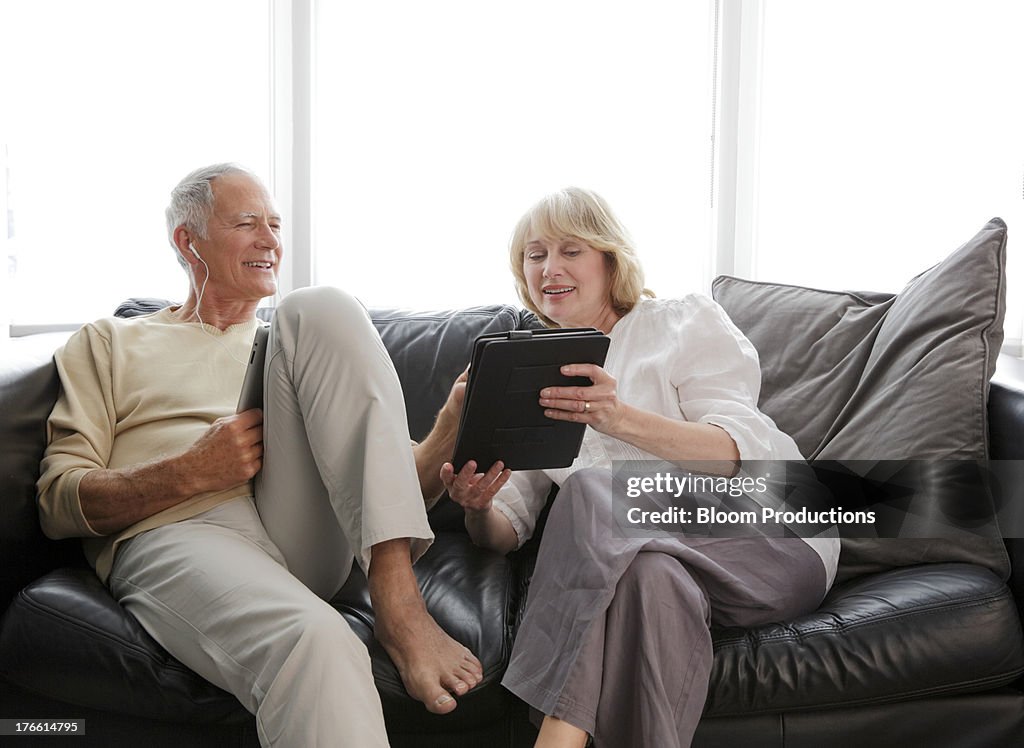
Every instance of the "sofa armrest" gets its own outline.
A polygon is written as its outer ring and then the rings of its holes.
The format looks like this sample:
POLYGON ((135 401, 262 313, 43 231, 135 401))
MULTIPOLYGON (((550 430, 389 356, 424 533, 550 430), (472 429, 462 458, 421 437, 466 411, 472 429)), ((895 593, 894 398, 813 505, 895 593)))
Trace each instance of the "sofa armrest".
MULTIPOLYGON (((1004 481, 1005 499, 1012 502, 1007 514, 1011 521, 1003 523, 1011 566, 1011 574, 1008 584, 1015 598, 1018 610, 1024 622, 1024 537, 1021 532, 1024 528, 1024 360, 1000 355, 996 373, 992 381, 988 403, 990 455, 993 460, 1007 461, 1000 470, 1010 479, 1004 481)), ((1024 687, 1023 680, 1017 686, 1024 687)))
POLYGON ((68 338, 69 333, 46 333, 11 339, 6 345, 0 366, 0 438, 0 530, 0 613, 4 610, 17 591, 45 572, 57 566, 84 562, 78 540, 54 542, 44 538, 39 524, 35 485, 46 440, 46 421, 60 390, 52 353, 68 338))
MULTIPOLYGON (((1024 622, 1024 539, 1019 538, 1007 539, 1007 544, 1011 565, 1011 577, 1008 583, 1014 596, 1021 621, 1024 622)), ((1024 692, 1024 675, 1013 685, 1018 689, 1024 692)))

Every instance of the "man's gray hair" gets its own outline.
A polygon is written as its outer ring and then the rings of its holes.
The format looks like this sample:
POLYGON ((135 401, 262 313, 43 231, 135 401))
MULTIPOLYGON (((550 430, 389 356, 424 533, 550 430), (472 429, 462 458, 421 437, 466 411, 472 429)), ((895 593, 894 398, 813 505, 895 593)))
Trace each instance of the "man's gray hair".
POLYGON ((174 239, 174 232, 180 226, 185 226, 191 233, 200 238, 207 239, 207 225, 213 211, 214 195, 211 184, 217 177, 233 174, 242 174, 259 182, 260 180, 249 170, 235 163, 220 163, 196 169, 183 178, 172 190, 170 202, 165 212, 169 242, 175 250, 177 259, 184 268, 188 265, 178 252, 174 239))

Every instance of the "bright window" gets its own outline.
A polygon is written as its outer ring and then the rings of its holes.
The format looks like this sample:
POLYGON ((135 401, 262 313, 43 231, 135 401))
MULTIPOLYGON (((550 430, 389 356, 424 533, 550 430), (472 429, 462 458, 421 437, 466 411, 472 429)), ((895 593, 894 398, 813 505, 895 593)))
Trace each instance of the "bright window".
POLYGON ((1018 238, 1024 227, 1024 97, 1020 92, 1024 66, 1024 5, 1016 0, 979 0, 972 2, 864 0, 854 3, 823 3, 816 0, 767 1, 764 10, 756 275, 761 278, 830 288, 897 291, 916 274, 934 264, 967 240, 992 216, 1001 216, 1010 228, 1008 339, 1020 339, 1023 309, 1018 299, 1024 286, 1018 238))
POLYGON ((527 0, 501 4, 459 0, 418 3, 384 0, 373 3, 319 3, 317 9, 313 227, 316 282, 344 286, 369 304, 437 308, 516 300, 507 263, 507 244, 516 220, 542 195, 568 185, 587 187, 603 194, 635 237, 650 286, 662 297, 708 288, 709 274, 712 3, 527 0))
POLYGON ((1018 93, 1024 62, 1024 5, 1014 0, 864 0, 854 3, 777 0, 614 1, 528 0, 505 5, 464 0, 353 2, 326 0, 183 0, 173 3, 47 1, 0 3, 0 218, 0 254, 15 282, 0 271, 0 325, 9 312, 16 324, 78 323, 107 313, 127 295, 182 298, 186 281, 165 238, 162 213, 171 185, 196 164, 238 160, 269 179, 298 238, 287 247, 298 273, 283 282, 340 284, 373 305, 442 307, 515 300, 505 255, 514 222, 540 195, 571 183, 604 193, 636 237, 650 285, 661 297, 707 289, 717 263, 760 278, 835 288, 893 290, 961 244, 994 214, 1004 218, 1012 230, 1007 339, 1022 338, 1024 266, 1015 256, 1016 233, 1024 223, 1024 97, 1018 93), (717 120, 741 144, 736 172, 721 167, 713 177, 740 198, 736 213, 722 200, 716 234, 724 246, 712 248, 712 65, 717 17, 755 9, 761 35, 722 26, 726 58, 759 71, 724 83, 717 120), (736 91, 744 103, 735 122, 729 113, 736 91), (736 225, 737 247, 722 226, 736 225))
POLYGON ((0 159, 6 143, 6 164, 0 163, 0 189, 7 188, 11 233, 7 248, 14 273, 9 302, 14 322, 44 323, 81 322, 111 313, 118 301, 135 294, 183 299, 187 283, 167 241, 163 215, 171 187, 190 169, 212 162, 234 160, 266 175, 270 164, 270 0, 177 0, 173 3, 143 3, 126 0, 86 3, 69 0, 3 3, 0 12, 0 96, 4 108, 0 138, 0 159))

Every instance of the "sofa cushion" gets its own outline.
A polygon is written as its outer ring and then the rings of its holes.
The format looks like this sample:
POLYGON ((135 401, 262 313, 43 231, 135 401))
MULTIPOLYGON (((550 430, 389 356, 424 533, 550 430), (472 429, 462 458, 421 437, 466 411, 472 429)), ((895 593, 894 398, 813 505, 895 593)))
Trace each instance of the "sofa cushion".
POLYGON ((427 312, 412 312, 397 310, 369 309, 369 314, 388 351, 402 384, 411 436, 418 441, 428 433, 456 378, 469 365, 474 340, 481 335, 518 329, 523 323, 523 314, 518 308, 504 305, 494 305, 447 311, 427 312))
POLYGON ((759 351, 763 376, 760 406, 795 439, 807 459, 930 459, 987 457, 986 407, 988 388, 1002 339, 1006 226, 995 218, 973 238, 939 264, 910 281, 900 294, 838 292, 719 276, 713 284, 713 296, 759 351))
POLYGON ((923 567, 898 569, 859 579, 833 589, 817 611, 792 621, 749 629, 715 629, 714 638, 715 653, 706 715, 717 716, 852 706, 916 697, 987 689, 1011 683, 1024 671, 1024 636, 1012 596, 1004 583, 988 570, 969 564, 936 564, 923 567))
POLYGON ((106 710, 115 705, 125 714, 169 721, 202 723, 243 720, 247 715, 235 698, 208 683, 168 655, 113 598, 91 569, 57 569, 24 588, 7 610, 0 625, 0 677, 28 691, 71 704, 106 710))
MULTIPOLYGON (((805 456, 813 460, 958 460, 987 458, 987 396, 1001 341, 1005 299, 1006 225, 997 217, 941 263, 916 277, 897 295, 837 292, 722 277, 714 280, 714 296, 759 352, 763 376, 760 406, 783 430, 793 435, 805 456)), ((1009 572, 1005 548, 999 537, 971 537, 937 544, 928 539, 844 539, 840 575, 850 576, 913 563, 964 560, 986 565, 1005 578, 1009 572)))

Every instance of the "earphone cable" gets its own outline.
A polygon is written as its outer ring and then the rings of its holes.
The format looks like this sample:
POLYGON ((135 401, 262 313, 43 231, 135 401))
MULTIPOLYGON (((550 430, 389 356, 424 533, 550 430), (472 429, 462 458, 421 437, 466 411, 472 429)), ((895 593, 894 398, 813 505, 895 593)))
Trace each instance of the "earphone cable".
MULTIPOLYGON (((199 321, 201 330, 209 337, 218 343, 233 360, 245 366, 247 365, 247 361, 237 358, 223 341, 208 330, 206 324, 203 320, 199 311, 207 283, 210 273, 209 268, 205 260, 196 253, 196 256, 203 265, 206 272, 201 286, 199 290, 194 315, 199 321)), ((193 273, 193 289, 195 286, 195 278, 193 273)))

